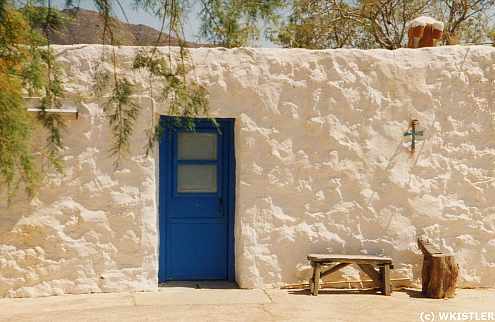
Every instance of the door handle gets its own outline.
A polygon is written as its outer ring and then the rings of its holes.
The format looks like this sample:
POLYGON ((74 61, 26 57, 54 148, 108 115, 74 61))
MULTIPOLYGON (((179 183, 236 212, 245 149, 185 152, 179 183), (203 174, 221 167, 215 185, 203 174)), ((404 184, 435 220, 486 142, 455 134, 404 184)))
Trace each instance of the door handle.
POLYGON ((222 216, 224 215, 223 208, 223 198, 221 197, 219 197, 219 206, 218 210, 221 217, 222 216))

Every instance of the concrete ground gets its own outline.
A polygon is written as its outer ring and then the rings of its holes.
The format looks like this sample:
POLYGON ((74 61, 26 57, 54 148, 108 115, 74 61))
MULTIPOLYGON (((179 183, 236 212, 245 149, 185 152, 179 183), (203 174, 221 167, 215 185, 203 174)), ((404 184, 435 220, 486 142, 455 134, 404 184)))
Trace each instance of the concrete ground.
POLYGON ((368 291, 322 290, 317 297, 312 296, 305 290, 281 290, 277 289, 257 290, 230 289, 228 285, 204 284, 198 285, 194 283, 161 288, 156 292, 91 294, 87 295, 69 295, 40 298, 18 299, 0 299, 0 321, 143 321, 353 321, 438 321, 442 319, 437 312, 495 312, 495 289, 458 290, 456 298, 448 300, 437 300, 421 298, 417 290, 394 291, 390 298, 368 291))

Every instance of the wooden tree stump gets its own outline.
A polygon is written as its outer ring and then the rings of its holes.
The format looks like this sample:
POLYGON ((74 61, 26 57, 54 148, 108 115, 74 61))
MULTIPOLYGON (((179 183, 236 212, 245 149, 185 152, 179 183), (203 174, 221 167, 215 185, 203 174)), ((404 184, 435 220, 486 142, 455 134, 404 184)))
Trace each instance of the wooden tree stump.
POLYGON ((418 238, 418 245, 424 256, 422 271, 422 295, 426 297, 438 299, 445 298, 453 298, 455 295, 455 291, 459 270, 453 254, 446 254, 442 252, 430 243, 428 239, 418 238))

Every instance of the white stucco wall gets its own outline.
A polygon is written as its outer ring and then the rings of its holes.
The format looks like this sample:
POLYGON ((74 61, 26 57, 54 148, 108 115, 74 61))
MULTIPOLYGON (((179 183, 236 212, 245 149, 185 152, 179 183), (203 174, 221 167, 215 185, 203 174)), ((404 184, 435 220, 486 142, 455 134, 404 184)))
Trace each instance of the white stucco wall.
MULTIPOLYGON (((418 281, 421 261, 415 237, 425 234, 438 244, 456 253, 460 269, 460 286, 495 287, 495 114, 493 103, 495 88, 495 48, 477 46, 388 51, 333 50, 321 51, 270 49, 193 49, 194 75, 209 90, 212 117, 235 117, 237 173, 235 240, 236 246, 236 277, 241 287, 270 287, 306 279, 308 272, 305 256, 310 252, 323 252, 384 254, 393 258, 395 266, 392 277, 418 281), (418 145, 417 153, 411 157, 402 135, 412 118, 418 118, 426 140, 418 145)), ((143 113, 133 139, 131 156, 115 172, 107 151, 111 138, 102 109, 102 101, 91 97, 93 69, 101 54, 100 46, 59 46, 58 59, 66 73, 67 105, 79 107, 80 119, 69 118, 65 138, 65 175, 52 174, 32 202, 19 195, 10 207, 0 202, 0 296, 36 296, 55 294, 157 289, 157 158, 143 156, 144 130, 149 124, 150 112, 143 113)), ((137 100, 145 109, 151 105, 146 89, 147 76, 128 69, 137 48, 124 47, 117 50, 122 69, 136 85, 137 100)), ((348 267, 337 279, 360 279, 357 270, 348 267)), ((158 104, 156 113, 166 113, 166 107, 158 104)))

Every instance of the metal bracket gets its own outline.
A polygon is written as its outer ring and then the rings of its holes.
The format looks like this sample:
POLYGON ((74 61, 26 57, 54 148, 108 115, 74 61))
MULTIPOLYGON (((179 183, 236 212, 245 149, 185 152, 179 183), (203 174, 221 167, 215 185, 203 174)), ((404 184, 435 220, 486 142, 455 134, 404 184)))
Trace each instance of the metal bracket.
POLYGON ((77 120, 79 117, 79 113, 77 109, 46 109, 44 110, 40 108, 28 108, 28 112, 39 113, 43 111, 47 113, 58 113, 71 114, 75 114, 77 120))

